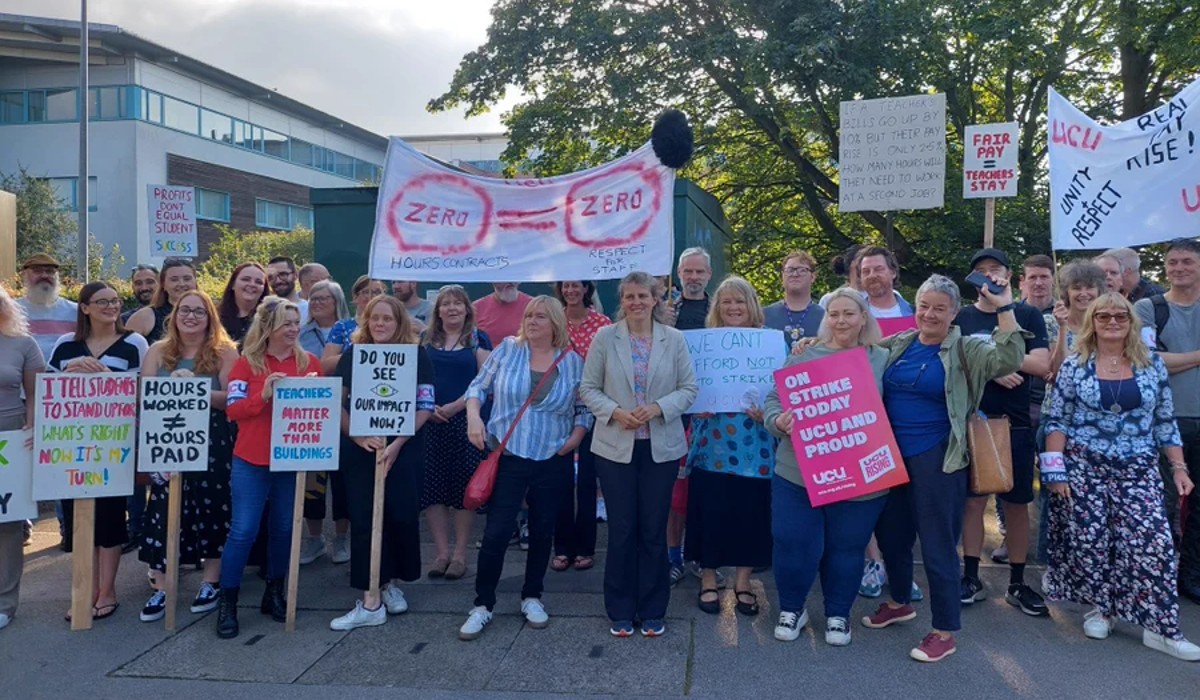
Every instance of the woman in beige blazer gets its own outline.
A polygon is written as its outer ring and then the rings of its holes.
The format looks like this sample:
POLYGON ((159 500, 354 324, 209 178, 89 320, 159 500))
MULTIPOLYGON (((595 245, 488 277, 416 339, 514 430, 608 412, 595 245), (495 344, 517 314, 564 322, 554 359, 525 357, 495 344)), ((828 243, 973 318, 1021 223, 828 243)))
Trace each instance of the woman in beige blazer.
POLYGON ((587 354, 579 395, 595 417, 592 450, 608 510, 609 538, 604 585, 605 607, 612 623, 611 634, 622 638, 634 635, 634 620, 640 621, 643 637, 661 636, 670 591, 665 529, 678 462, 688 451, 681 417, 694 401, 698 391, 690 356, 682 333, 655 320, 661 295, 657 280, 645 273, 634 271, 621 280, 619 322, 598 331, 587 354))

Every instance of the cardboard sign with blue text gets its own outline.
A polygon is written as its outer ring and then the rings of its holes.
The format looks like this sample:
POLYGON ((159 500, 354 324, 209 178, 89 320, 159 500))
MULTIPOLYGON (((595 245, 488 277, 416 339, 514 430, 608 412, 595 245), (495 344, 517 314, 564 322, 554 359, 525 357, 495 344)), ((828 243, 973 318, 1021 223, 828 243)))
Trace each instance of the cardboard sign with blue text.
POLYGON ((728 328, 688 330, 683 332, 689 349, 699 390, 696 400, 687 412, 694 413, 742 412, 752 406, 761 407, 773 384, 773 372, 783 367, 788 353, 788 345, 782 332, 774 329, 728 328))
POLYGON ((33 471, 33 496, 37 500, 92 498, 129 495, 133 493, 138 379, 136 375, 123 373, 44 373, 36 376, 33 471))
POLYGON ((415 402, 417 390, 417 346, 397 344, 357 344, 352 347, 354 367, 351 390, 349 434, 357 437, 380 436, 411 436, 415 434, 415 402))
POLYGON ((288 378, 278 380, 273 387, 270 470, 286 472, 309 471, 336 471, 338 467, 341 414, 341 380, 337 378, 288 378))
POLYGON ((149 248, 151 256, 158 258, 177 257, 191 258, 197 255, 196 193, 194 187, 147 184, 149 248))
POLYGON ((25 447, 26 431, 15 430, 0 432, 0 523, 37 519, 38 514, 36 502, 32 497, 31 451, 25 447))
POLYGON ((185 378, 177 377, 142 377, 141 384, 138 453, 137 467, 139 472, 186 472, 207 471, 208 464, 211 378, 202 377, 185 378))

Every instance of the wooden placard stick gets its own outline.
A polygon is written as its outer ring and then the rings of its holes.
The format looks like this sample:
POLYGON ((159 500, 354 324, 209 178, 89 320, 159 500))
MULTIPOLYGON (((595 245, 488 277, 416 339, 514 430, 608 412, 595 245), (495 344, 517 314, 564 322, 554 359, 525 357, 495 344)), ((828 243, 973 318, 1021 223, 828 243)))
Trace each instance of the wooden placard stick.
POLYGON ((178 595, 182 492, 182 473, 174 472, 170 477, 168 485, 168 494, 166 556, 165 589, 166 600, 165 621, 165 629, 169 632, 175 632, 178 595))
POLYGON ((372 598, 378 597, 380 592, 379 582, 381 566, 381 551, 384 499, 385 483, 388 471, 385 454, 387 448, 382 448, 376 451, 372 521, 369 580, 369 593, 372 598))
POLYGON ((985 249, 994 247, 995 207, 996 199, 990 197, 985 199, 984 245, 985 249))
POLYGON ((299 566, 301 535, 304 523, 303 510, 307 472, 297 471, 295 477, 295 491, 293 507, 292 534, 289 557, 285 631, 290 632, 295 631, 297 595, 298 591, 299 566))
POLYGON ((71 629, 74 631, 91 629, 93 621, 93 607, 95 564, 95 499, 86 498, 73 500, 72 556, 71 629))

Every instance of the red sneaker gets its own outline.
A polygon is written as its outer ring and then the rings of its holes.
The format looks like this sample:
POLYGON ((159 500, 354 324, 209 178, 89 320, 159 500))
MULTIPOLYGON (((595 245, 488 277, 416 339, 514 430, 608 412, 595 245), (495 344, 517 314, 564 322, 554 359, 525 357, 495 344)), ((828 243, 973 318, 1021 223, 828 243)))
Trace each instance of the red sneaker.
POLYGON ((909 603, 894 609, 885 603, 879 606, 874 614, 862 617, 862 624, 868 628, 881 629, 896 623, 912 620, 917 616, 915 610, 909 603))
POLYGON ((929 633, 917 647, 911 650, 910 655, 913 659, 923 662, 936 662, 956 652, 956 644, 953 636, 942 638, 938 633, 929 633))

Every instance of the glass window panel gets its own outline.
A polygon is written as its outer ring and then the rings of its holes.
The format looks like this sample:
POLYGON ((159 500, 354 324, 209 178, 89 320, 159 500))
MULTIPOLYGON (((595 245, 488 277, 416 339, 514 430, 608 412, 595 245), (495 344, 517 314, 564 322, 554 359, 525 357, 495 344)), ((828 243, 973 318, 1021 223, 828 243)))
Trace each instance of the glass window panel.
POLYGON ((162 123, 163 119, 162 97, 160 94, 147 90, 143 90, 143 114, 148 121, 155 123, 162 123))
POLYGON ((269 130, 263 130, 264 150, 266 154, 285 159, 288 159, 288 137, 283 134, 269 130))
POLYGON ((285 204, 263 200, 256 200, 256 224, 262 227, 280 229, 289 229, 289 207, 285 204))
POLYGON ((311 230, 313 227, 313 210, 306 207, 290 206, 291 218, 291 224, 290 228, 295 228, 301 226, 311 230))
POLYGON ((23 123, 25 120, 25 92, 6 92, 0 94, 0 123, 23 123))
POLYGON ((354 158, 337 152, 331 152, 334 158, 333 172, 338 175, 349 178, 354 178, 354 158))
POLYGON ((69 121, 77 119, 78 115, 76 93, 76 89, 45 90, 45 121, 69 121))
POLYGON ((195 106, 174 98, 163 96, 163 124, 170 128, 194 134, 199 133, 199 109, 195 106))
POLYGON ((60 177, 56 178, 47 178, 47 182, 51 185, 62 208, 72 210, 77 209, 75 189, 77 179, 73 177, 60 177))
POLYGON ((40 90, 36 90, 27 92, 28 108, 28 122, 41 122, 46 121, 45 92, 40 90))
POLYGON ((230 195, 228 193, 200 188, 196 188, 196 218, 229 222, 230 195))
POLYGON ((314 149, 313 144, 300 139, 292 138, 290 146, 290 160, 295 163, 306 166, 313 166, 314 162, 314 149))
POLYGON ((234 138, 233 133, 233 118, 205 109, 200 109, 200 133, 202 137, 225 143, 232 143, 234 138))

